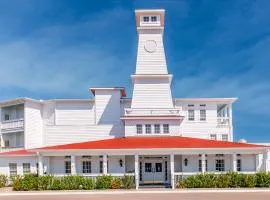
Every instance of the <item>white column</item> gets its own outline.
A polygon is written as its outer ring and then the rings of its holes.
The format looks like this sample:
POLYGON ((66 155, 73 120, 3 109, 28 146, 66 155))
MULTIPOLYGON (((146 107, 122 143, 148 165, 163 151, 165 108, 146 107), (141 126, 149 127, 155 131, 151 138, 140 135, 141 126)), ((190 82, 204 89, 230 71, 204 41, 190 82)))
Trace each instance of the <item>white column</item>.
POLYGON ((237 172, 237 156, 234 152, 234 154, 232 154, 232 170, 233 172, 237 172))
POLYGON ((205 154, 202 154, 201 157, 202 173, 205 173, 206 171, 206 158, 205 154))
POLYGON ((39 152, 38 155, 38 175, 41 176, 43 175, 43 158, 40 154, 39 152))
POLYGON ((135 154, 135 163, 134 161, 135 167, 135 184, 137 190, 139 187, 139 158, 138 154, 135 154))
POLYGON ((73 154, 71 157, 71 173, 72 175, 76 175, 77 171, 76 173, 76 158, 73 154))
POLYGON ((261 171, 262 163, 262 154, 257 154, 256 157, 256 172, 257 172, 261 171))
POLYGON ((174 154, 170 154, 170 162, 171 176, 171 185, 172 189, 175 189, 175 178, 174 175, 175 169, 174 165, 175 167, 174 160, 174 154))
POLYGON ((266 172, 270 171, 269 160, 269 150, 267 149, 263 155, 263 159, 264 169, 266 172))
POLYGON ((105 174, 105 175, 108 173, 108 169, 107 166, 108 168, 107 164, 108 158, 107 154, 104 154, 103 157, 103 174, 105 174))

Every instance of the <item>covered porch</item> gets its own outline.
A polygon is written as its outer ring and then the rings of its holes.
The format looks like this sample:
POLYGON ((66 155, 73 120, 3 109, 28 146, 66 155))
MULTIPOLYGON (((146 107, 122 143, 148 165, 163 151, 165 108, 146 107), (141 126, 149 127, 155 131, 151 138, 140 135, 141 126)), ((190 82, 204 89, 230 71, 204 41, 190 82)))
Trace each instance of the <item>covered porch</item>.
POLYGON ((106 140, 65 145, 61 145, 32 150, 37 153, 38 171, 39 175, 48 174, 52 174, 56 176, 75 175, 81 175, 95 178, 102 175, 108 175, 121 177, 126 175, 133 176, 137 190, 140 185, 149 184, 163 184, 174 189, 176 181, 180 178, 182 178, 199 173, 216 173, 237 172, 251 174, 260 171, 269 171, 268 157, 269 147, 249 144, 189 138, 179 137, 130 137, 128 138, 121 138, 106 140))

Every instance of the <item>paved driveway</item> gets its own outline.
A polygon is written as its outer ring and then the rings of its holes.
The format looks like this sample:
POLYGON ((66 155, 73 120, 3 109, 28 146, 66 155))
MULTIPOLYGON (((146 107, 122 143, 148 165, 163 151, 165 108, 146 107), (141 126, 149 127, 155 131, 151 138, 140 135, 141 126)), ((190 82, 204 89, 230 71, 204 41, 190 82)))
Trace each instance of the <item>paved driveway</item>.
POLYGON ((151 200, 149 199, 158 200, 174 200, 178 199, 185 200, 239 200, 270 200, 270 192, 255 192, 249 193, 251 192, 243 193, 227 193, 217 192, 215 193, 179 193, 149 194, 143 193, 115 194, 71 194, 65 195, 67 194, 55 195, 32 195, 10 196, 0 196, 0 200, 151 200))

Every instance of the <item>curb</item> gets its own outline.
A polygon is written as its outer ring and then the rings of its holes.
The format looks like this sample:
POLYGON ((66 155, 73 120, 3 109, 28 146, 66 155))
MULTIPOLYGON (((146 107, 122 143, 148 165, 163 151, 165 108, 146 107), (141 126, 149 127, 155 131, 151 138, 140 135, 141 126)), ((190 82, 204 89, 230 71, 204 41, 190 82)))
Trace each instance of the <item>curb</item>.
POLYGON ((130 194, 162 194, 167 193, 165 194, 176 193, 266 193, 270 193, 270 189, 193 189, 185 190, 187 189, 165 190, 167 189, 151 190, 140 189, 138 190, 126 190, 104 191, 34 191, 36 192, 28 191, 22 191, 4 192, 0 192, 0 196, 30 196, 41 195, 45 196, 54 195, 111 195, 130 194))

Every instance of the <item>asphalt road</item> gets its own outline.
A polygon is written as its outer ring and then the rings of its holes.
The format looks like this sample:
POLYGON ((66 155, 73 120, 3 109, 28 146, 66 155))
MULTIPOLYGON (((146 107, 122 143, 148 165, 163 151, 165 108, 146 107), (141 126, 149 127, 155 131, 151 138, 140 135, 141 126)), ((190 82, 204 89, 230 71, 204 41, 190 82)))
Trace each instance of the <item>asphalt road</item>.
POLYGON ((270 192, 255 192, 249 193, 251 192, 241 193, 226 193, 219 192, 215 193, 181 193, 147 194, 137 193, 127 194, 79 194, 81 195, 76 194, 72 194, 66 195, 67 194, 55 195, 29 195, 15 196, 0 196, 0 200, 78 200, 135 200, 147 200, 151 199, 156 200, 174 200, 178 199, 183 200, 237 200, 270 200, 270 192))

